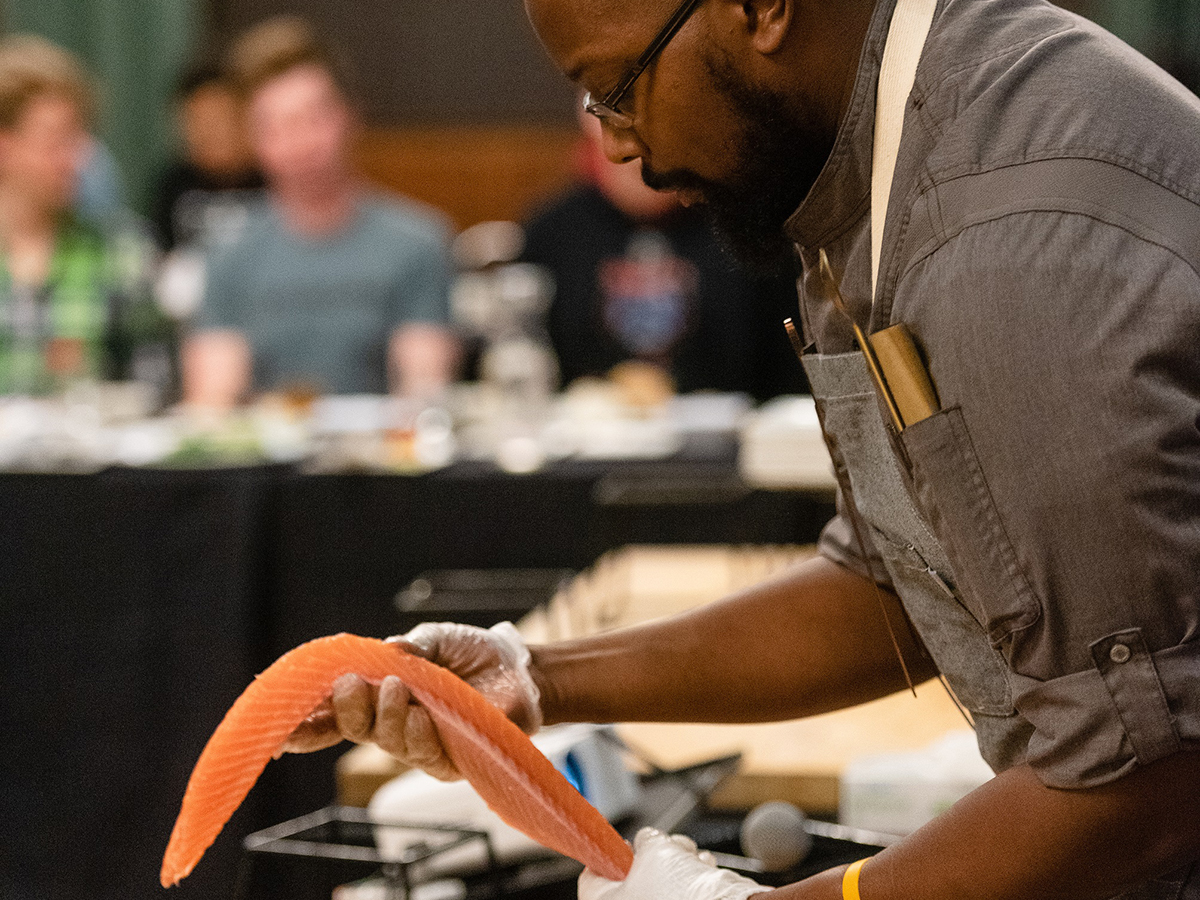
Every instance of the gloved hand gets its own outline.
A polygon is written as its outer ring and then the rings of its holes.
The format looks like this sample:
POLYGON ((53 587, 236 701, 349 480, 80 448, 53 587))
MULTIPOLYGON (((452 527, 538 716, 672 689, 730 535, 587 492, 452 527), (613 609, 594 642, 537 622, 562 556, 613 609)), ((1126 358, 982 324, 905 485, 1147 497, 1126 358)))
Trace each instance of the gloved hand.
MULTIPOLYGON (((373 742, 406 764, 422 769, 441 780, 455 780, 462 776, 446 755, 430 716, 398 678, 391 675, 376 686, 351 673, 334 681, 332 694, 291 735, 280 752, 309 752, 329 747, 345 739, 360 743, 373 742)), ((405 635, 387 640, 454 672, 482 694, 528 734, 535 733, 542 723, 539 692, 529 671, 530 653, 512 623, 504 622, 487 629, 452 623, 422 623, 405 635)))
POLYGON ((717 867, 711 854, 697 850, 695 843, 682 835, 669 835, 652 828, 643 828, 636 836, 634 842, 634 861, 626 880, 619 882, 611 881, 586 870, 580 876, 578 886, 578 900, 744 900, 754 894, 772 890, 730 870, 717 867))

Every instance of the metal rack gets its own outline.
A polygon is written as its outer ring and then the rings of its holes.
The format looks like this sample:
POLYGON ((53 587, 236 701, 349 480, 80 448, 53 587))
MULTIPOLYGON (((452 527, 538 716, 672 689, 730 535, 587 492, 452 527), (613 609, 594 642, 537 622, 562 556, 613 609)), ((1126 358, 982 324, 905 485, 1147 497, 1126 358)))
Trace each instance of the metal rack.
POLYGON ((477 842, 482 842, 486 866, 478 880, 489 887, 487 896, 498 898, 505 896, 500 869, 492 842, 486 831, 449 825, 410 821, 382 821, 371 818, 364 809, 330 806, 251 834, 242 842, 246 854, 235 897, 239 900, 250 900, 256 858, 263 855, 288 857, 297 862, 307 861, 323 872, 332 890, 335 869, 341 873, 356 870, 361 877, 378 871, 386 884, 386 900, 408 900, 414 887, 422 881, 421 870, 432 860, 443 853, 477 842), (400 855, 380 853, 377 841, 377 830, 391 828, 414 832, 414 839, 400 855))

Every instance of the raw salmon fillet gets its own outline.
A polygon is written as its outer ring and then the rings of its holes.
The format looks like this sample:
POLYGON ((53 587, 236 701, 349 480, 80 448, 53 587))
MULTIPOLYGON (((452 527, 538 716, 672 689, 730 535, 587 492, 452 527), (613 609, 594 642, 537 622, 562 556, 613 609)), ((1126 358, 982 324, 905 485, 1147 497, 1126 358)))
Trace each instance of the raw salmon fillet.
POLYGON ((374 683, 396 674, 429 712, 451 760, 501 819, 545 846, 572 857, 607 879, 624 880, 632 863, 632 850, 600 813, 581 796, 512 721, 452 672, 383 641, 345 633, 312 640, 290 651, 261 673, 234 703, 206 745, 191 776, 162 862, 161 883, 165 888, 176 884, 189 874, 249 792, 267 764, 298 725, 331 693, 333 680, 352 672, 374 683))

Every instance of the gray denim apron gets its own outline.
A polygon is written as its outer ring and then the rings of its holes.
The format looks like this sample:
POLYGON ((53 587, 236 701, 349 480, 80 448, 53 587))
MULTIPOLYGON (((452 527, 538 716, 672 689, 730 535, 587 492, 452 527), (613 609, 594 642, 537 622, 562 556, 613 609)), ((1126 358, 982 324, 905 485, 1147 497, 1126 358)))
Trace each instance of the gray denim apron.
POLYGON ((956 697, 972 714, 983 758, 998 772, 1022 761, 1032 727, 1014 711, 1006 664, 980 624, 965 606, 955 588, 956 580, 945 551, 913 504, 883 422, 876 393, 861 351, 835 355, 805 354, 802 359, 834 456, 843 465, 866 538, 875 545, 907 613, 956 697))
MULTIPOLYGON (((908 616, 959 702, 971 712, 982 756, 997 772, 1021 763, 1033 727, 1014 709, 1005 660, 993 646, 986 630, 965 605, 945 551, 914 504, 880 412, 879 402, 861 351, 833 355, 805 353, 802 359, 839 474, 848 484, 865 537, 879 553, 908 616)), ((1184 893, 1187 871, 1147 884, 1114 900, 1180 900, 1196 896, 1197 885, 1191 882, 1184 893)))

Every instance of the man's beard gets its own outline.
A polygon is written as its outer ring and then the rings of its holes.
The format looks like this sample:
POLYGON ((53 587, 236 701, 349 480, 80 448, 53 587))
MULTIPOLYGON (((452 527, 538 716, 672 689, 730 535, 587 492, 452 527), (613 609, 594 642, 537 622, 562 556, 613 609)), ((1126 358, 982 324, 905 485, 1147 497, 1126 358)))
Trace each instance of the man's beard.
POLYGON ((806 197, 830 154, 834 135, 820 128, 814 117, 788 116, 786 98, 752 88, 739 80, 730 67, 710 58, 705 64, 714 82, 743 117, 743 128, 734 148, 736 174, 726 182, 714 182, 682 169, 658 174, 643 162, 643 181, 657 190, 694 189, 703 195, 703 206, 719 239, 744 267, 756 275, 770 276, 793 272, 793 247, 783 230, 784 223, 806 197))

